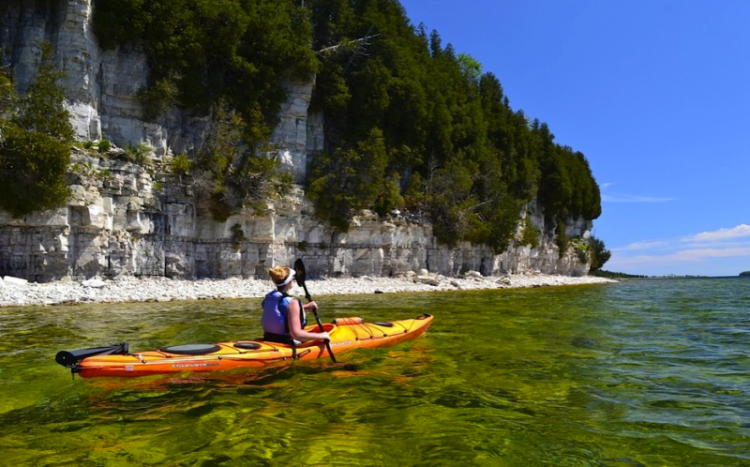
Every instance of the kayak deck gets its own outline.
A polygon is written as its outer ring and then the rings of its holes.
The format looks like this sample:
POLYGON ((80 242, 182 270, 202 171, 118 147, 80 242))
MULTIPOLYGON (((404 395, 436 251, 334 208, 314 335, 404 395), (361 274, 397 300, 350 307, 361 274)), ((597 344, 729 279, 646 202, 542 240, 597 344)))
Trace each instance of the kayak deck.
MULTIPOLYGON (((187 372, 205 372, 258 367, 298 359, 329 358, 324 341, 309 341, 295 346, 260 340, 238 340, 229 342, 175 346, 145 352, 89 356, 67 367, 84 378, 97 377, 128 377, 187 372)), ((331 323, 323 324, 324 330, 329 333, 331 350, 336 354, 358 348, 369 348, 395 345, 422 336, 431 325, 433 317, 427 313, 418 318, 379 323, 367 323, 359 318, 340 318, 331 323)), ((305 328, 310 331, 320 331, 316 324, 305 328)))

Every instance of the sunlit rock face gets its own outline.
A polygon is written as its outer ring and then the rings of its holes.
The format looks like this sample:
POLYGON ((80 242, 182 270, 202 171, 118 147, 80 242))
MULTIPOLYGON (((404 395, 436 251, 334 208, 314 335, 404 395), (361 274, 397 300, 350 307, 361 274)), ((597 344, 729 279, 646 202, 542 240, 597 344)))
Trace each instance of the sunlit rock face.
MULTIPOLYGON (((266 277, 267 268, 277 264, 290 265, 297 257, 305 258, 309 276, 396 276, 423 269, 451 277, 473 270, 488 275, 541 272, 583 276, 589 269, 572 251, 560 256, 558 248, 550 236, 542 236, 539 247, 517 246, 497 255, 485 247, 464 243, 453 249, 437 244, 429 222, 393 214, 383 218, 366 210, 355 218, 351 230, 344 234, 335 232, 312 216, 313 208, 300 187, 294 184, 283 199, 268 202, 262 211, 243 211, 232 216, 225 222, 215 222, 206 208, 195 200, 189 180, 168 174, 164 163, 143 167, 116 158, 94 157, 78 151, 73 154, 70 175, 71 198, 64 208, 15 220, 0 211, 0 276, 11 276, 41 282, 70 278, 81 279, 127 276, 161 276, 173 278, 191 278, 266 277)), ((568 234, 588 235, 587 230, 568 234)))
MULTIPOLYGON (((305 259, 309 276, 394 276, 424 269, 451 277, 470 270, 487 275, 532 272, 586 275, 588 266, 572 251, 561 255, 541 215, 530 217, 543 234, 539 247, 515 246, 499 255, 486 248, 465 243, 451 249, 437 243, 427 220, 404 217, 397 211, 384 218, 366 211, 356 216, 348 233, 336 233, 313 217, 313 208, 298 184, 291 187, 282 199, 268 202, 263 210, 238 212, 225 222, 215 222, 194 195, 189 178, 170 175, 167 164, 171 156, 202 146, 207 122, 173 108, 158 122, 145 122, 137 93, 147 85, 149 70, 144 52, 136 48, 101 50, 91 29, 92 0, 53 2, 38 0, 7 0, 0 3, 0 46, 3 50, 3 66, 10 68, 19 90, 23 92, 36 74, 44 40, 55 48, 55 62, 65 73, 66 105, 72 116, 72 123, 80 141, 107 139, 119 148, 145 143, 154 149, 154 165, 143 167, 124 160, 117 151, 101 155, 75 149, 68 174, 72 197, 64 208, 15 219, 0 211, 0 276, 11 276, 41 282, 71 278, 113 277, 123 275, 186 278, 266 277, 266 269, 276 264, 289 265, 299 256, 305 259)), ((286 81, 287 99, 280 109, 279 122, 271 136, 269 157, 276 157, 299 185, 306 181, 309 159, 324 148, 322 115, 309 112, 314 82, 286 81)), ((587 238, 592 227, 589 221, 570 221, 567 236, 587 238)))

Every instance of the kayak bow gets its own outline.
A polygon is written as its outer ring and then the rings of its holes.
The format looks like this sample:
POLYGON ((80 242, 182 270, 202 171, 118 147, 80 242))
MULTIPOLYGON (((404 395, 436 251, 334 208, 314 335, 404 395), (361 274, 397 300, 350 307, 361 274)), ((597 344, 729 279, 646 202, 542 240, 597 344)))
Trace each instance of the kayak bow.
MULTIPOLYGON (((328 356, 324 341, 310 341, 295 346, 260 340, 239 340, 212 344, 196 344, 178 345, 137 353, 130 353, 127 343, 97 348, 58 352, 56 362, 85 378, 100 377, 134 377, 150 375, 189 372, 203 372, 227 370, 242 368, 256 368, 296 359, 322 358, 328 356)), ((324 330, 329 333, 331 347, 336 354, 352 349, 390 346, 422 336, 431 325, 433 317, 426 313, 418 318, 376 323, 367 323, 360 318, 338 318, 332 323, 323 325, 324 330)), ((318 332, 317 324, 306 327, 309 331, 318 332)))

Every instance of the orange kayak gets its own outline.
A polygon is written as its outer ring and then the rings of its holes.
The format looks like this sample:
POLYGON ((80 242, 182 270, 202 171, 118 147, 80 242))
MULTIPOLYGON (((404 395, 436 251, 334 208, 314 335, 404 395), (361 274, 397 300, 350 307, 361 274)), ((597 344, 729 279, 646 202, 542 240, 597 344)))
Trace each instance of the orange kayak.
MULTIPOLYGON (((240 368, 255 368, 296 359, 329 358, 324 341, 310 341, 295 346, 260 340, 241 340, 211 344, 197 344, 179 345, 131 354, 126 343, 90 349, 57 352, 56 361, 82 377, 134 377, 150 375, 189 372, 203 372, 229 370, 240 368)), ((433 317, 427 313, 417 318, 387 322, 367 323, 360 318, 338 318, 332 323, 322 325, 329 334, 331 349, 335 355, 352 349, 390 346, 422 336, 431 325, 433 317)), ((313 332, 320 331, 316 324, 305 328, 313 332)))

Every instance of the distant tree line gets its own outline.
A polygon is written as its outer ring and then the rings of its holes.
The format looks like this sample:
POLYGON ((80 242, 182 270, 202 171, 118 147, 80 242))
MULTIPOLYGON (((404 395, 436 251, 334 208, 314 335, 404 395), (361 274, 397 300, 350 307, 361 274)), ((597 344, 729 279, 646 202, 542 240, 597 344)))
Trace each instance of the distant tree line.
MULTIPOLYGON (((148 118, 157 122, 171 106, 217 117, 211 141, 188 162, 180 158, 181 170, 189 171, 206 182, 205 193, 212 201, 216 218, 225 218, 234 210, 270 194, 280 182, 263 146, 277 121, 279 107, 285 98, 283 82, 292 77, 316 80, 311 110, 323 113, 326 149, 316 157, 306 188, 319 216, 339 231, 348 230, 354 212, 370 208, 383 215, 397 208, 431 219, 437 239, 448 246, 464 241, 488 245, 499 253, 509 247, 522 211, 534 198, 549 227, 563 242, 565 223, 572 218, 596 219, 601 213, 600 191, 584 154, 557 143, 548 125, 512 109, 497 76, 482 72, 482 65, 468 54, 457 53, 451 45, 443 45, 438 32, 412 26, 398 0, 94 0, 94 30, 103 48, 136 46, 144 49, 150 65, 149 85, 140 95, 148 118)), ((532 231, 523 238, 536 239, 532 231)))

